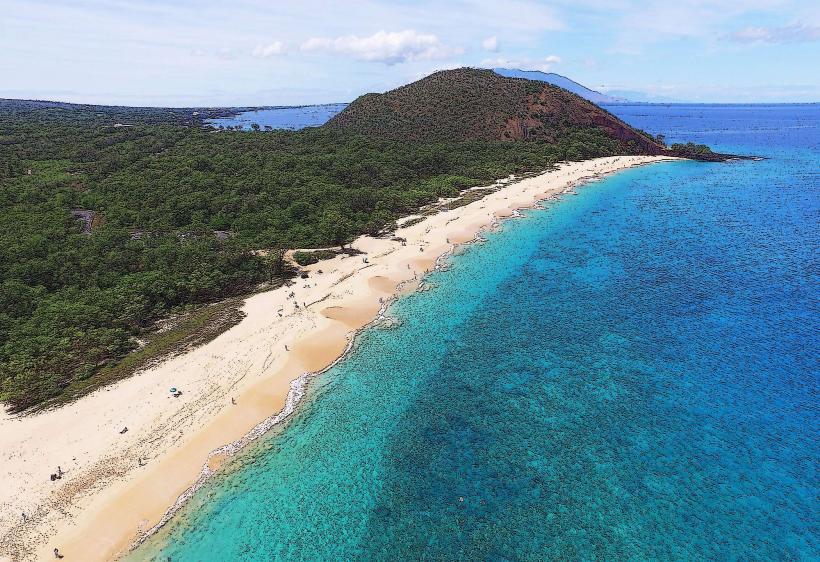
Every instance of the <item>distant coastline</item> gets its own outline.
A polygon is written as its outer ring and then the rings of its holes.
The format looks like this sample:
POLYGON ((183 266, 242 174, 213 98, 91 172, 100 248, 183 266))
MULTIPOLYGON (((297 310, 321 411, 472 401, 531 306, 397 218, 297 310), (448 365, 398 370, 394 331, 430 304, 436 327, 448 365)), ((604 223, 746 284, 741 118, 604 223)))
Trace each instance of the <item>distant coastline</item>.
POLYGON ((240 108, 223 116, 209 118, 203 121, 203 126, 215 128, 234 128, 239 127, 245 130, 250 130, 254 124, 266 130, 298 130, 303 128, 320 126, 347 107, 348 103, 332 103, 328 104, 289 106, 266 106, 254 108, 240 108))

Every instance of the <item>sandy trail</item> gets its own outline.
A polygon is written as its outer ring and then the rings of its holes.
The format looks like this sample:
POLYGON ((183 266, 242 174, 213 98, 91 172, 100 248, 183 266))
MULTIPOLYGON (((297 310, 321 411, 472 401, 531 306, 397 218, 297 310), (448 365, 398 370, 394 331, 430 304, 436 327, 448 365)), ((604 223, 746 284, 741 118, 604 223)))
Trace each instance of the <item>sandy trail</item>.
POLYGON ((337 257, 308 267, 309 279, 248 298, 242 308, 247 316, 238 324, 204 346, 168 360, 59 409, 22 417, 0 413, 0 560, 53 560, 53 549, 58 546, 66 561, 108 560, 125 551, 139 535, 159 522, 169 507, 196 481, 204 466, 218 467, 226 455, 208 456, 218 448, 241 439, 260 423, 283 409, 292 382, 305 373, 321 370, 341 356, 354 332, 372 321, 400 284, 413 287, 439 256, 474 238, 480 229, 535 203, 573 188, 582 179, 669 158, 635 156, 621 156, 564 164, 559 169, 513 183, 469 205, 436 214, 395 233, 406 240, 406 246, 391 240, 361 237, 352 244, 365 255, 337 257), (55 483, 48 477, 59 465, 66 475, 55 483), (172 385, 184 391, 175 399, 167 392, 172 385))

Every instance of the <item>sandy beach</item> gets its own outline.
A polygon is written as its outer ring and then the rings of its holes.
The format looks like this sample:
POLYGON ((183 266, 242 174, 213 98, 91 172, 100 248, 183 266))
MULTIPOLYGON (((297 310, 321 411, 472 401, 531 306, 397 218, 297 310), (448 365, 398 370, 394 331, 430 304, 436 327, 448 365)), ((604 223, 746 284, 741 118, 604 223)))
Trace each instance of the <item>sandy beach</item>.
POLYGON ((572 190, 587 180, 631 167, 672 158, 641 156, 619 156, 562 164, 555 170, 508 184, 480 200, 455 209, 439 212, 396 232, 405 242, 360 236, 352 245, 364 254, 339 257, 308 266, 308 279, 296 279, 292 286, 253 295, 242 305, 246 316, 241 322, 207 344, 95 392, 62 408, 23 417, 0 414, 0 561, 53 560, 53 549, 58 547, 66 561, 115 560, 148 530, 156 526, 184 493, 271 424, 288 416, 304 389, 307 373, 319 372, 341 357, 356 331, 373 321, 400 286, 409 291, 453 246, 473 240, 479 231, 539 201, 572 190), (49 475, 61 467, 63 479, 51 482, 49 475), (177 399, 170 395, 169 386, 183 391, 177 399))

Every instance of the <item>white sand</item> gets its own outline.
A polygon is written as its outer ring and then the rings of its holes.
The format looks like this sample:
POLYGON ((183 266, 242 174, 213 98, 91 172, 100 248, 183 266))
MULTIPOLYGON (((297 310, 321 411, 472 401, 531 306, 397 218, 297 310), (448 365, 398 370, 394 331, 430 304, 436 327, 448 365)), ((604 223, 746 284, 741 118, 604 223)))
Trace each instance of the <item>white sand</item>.
POLYGON ((255 425, 282 410, 291 382, 303 373, 321 370, 342 354, 352 334, 377 316, 381 300, 389 300, 400 283, 418 278, 456 244, 472 240, 481 228, 547 197, 558 195, 585 178, 670 158, 633 156, 604 158, 562 165, 560 169, 515 183, 464 207, 437 214, 395 233, 408 241, 406 247, 394 241, 361 237, 352 246, 366 253, 369 263, 362 256, 340 257, 309 266, 310 278, 282 288, 252 296, 245 303, 246 318, 212 342, 103 389, 60 409, 22 417, 0 414, 0 560, 51 559, 53 547, 59 547, 66 561, 110 560, 127 548, 138 535, 156 524, 178 497, 196 481, 205 465, 216 468, 225 457, 209 453, 248 434, 255 425), (55 483, 48 477, 59 465, 66 475, 55 483), (184 392, 180 398, 172 398, 167 390, 173 385, 184 392), (140 456, 147 464, 138 467, 140 456), (293 290, 296 299, 286 297, 293 290))

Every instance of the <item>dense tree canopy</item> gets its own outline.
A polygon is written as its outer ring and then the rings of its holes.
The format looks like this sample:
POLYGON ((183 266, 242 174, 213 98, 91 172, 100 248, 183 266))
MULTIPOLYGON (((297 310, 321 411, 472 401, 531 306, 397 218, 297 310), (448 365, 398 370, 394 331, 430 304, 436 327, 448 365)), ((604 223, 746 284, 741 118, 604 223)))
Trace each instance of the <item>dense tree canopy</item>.
POLYGON ((18 411, 50 400, 74 382, 88 379, 135 348, 136 337, 169 312, 247 292, 281 272, 281 261, 254 250, 271 249, 280 257, 282 249, 344 245, 359 233, 375 234, 401 216, 443 196, 515 172, 544 169, 550 162, 619 153, 623 147, 597 129, 570 129, 559 143, 533 142, 522 143, 479 141, 426 144, 375 140, 349 132, 324 128, 299 131, 216 131, 191 122, 183 113, 172 113, 168 124, 151 112, 127 115, 126 126, 114 126, 123 116, 111 116, 99 108, 28 108, 24 111, 0 111, 0 399, 18 411))

